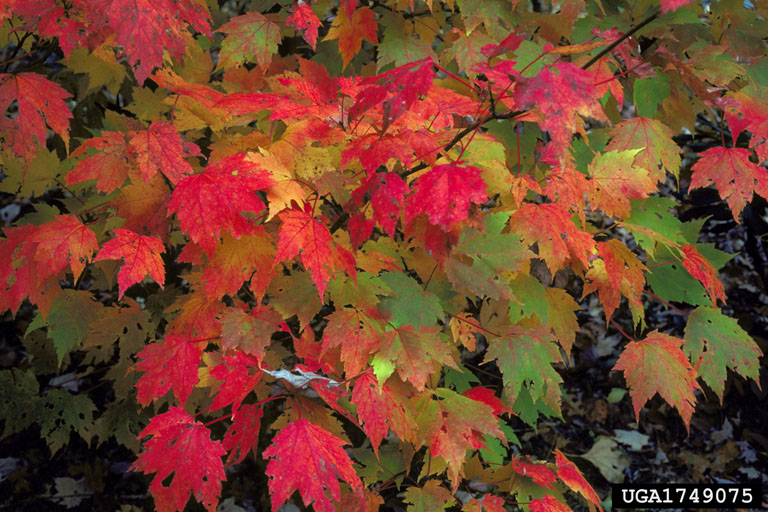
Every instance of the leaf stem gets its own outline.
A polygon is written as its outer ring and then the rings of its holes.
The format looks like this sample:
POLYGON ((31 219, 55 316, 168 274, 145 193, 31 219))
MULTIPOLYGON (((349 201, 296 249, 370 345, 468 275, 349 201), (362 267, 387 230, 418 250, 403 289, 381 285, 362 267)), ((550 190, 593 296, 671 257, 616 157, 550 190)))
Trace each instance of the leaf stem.
POLYGON ((663 299, 649 290, 642 291, 646 294, 659 301, 668 307, 676 311, 685 316, 689 316, 689 313, 682 310, 676 307, 669 302, 663 299))
POLYGON ((635 339, 630 336, 623 330, 621 328, 615 321, 612 317, 610 321, 617 330, 629 340, 632 341, 636 341, 635 339))

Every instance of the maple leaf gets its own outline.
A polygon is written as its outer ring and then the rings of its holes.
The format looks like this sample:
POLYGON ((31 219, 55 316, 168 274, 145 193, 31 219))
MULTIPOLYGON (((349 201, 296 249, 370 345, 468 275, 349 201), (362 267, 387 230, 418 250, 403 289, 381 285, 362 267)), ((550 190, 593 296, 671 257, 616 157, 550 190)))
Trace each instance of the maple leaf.
POLYGON ((46 275, 55 275, 68 264, 72 270, 75 280, 79 279, 85 265, 91 258, 92 253, 98 249, 98 244, 95 234, 76 217, 72 215, 58 215, 55 220, 41 225, 30 238, 30 242, 36 243, 36 247, 34 259, 38 269, 46 275))
POLYGON ((426 58, 415 62, 409 63, 362 81, 361 86, 367 86, 358 93, 354 104, 349 111, 349 119, 353 120, 375 106, 381 105, 382 121, 382 132, 386 132, 387 128, 404 113, 410 110, 419 97, 428 94, 431 90, 434 77, 432 58, 426 58))
POLYGON ((209 407, 212 412, 232 404, 232 414, 236 413, 245 397, 251 392, 261 378, 260 361, 244 352, 238 352, 231 356, 223 356, 223 363, 216 366, 210 371, 210 375, 222 382, 217 391, 213 401, 209 407), (255 369, 255 374, 251 372, 255 369))
POLYGON ((392 290, 393 294, 383 299, 380 304, 379 311, 387 316, 390 324, 397 327, 407 325, 431 327, 444 315, 442 306, 437 296, 430 292, 426 291, 417 282, 401 272, 388 272, 381 275, 381 280, 392 290))
POLYGON ((254 226, 240 213, 245 211, 258 213, 267 207, 255 193, 275 183, 267 171, 263 170, 244 153, 240 153, 212 162, 202 173, 187 177, 178 183, 169 203, 168 214, 178 213, 181 228, 189 233, 191 239, 209 254, 213 254, 221 232, 226 231, 236 238, 253 232, 254 226), (222 196, 228 199, 221 202, 222 196))
POLYGON ((645 283, 645 272, 647 268, 626 246, 617 240, 610 240, 606 242, 598 242, 597 249, 601 259, 594 260, 585 277, 585 283, 582 298, 596 290, 606 314, 606 322, 608 322, 619 305, 622 295, 628 298, 631 309, 638 319, 642 318, 644 313, 641 297, 645 283))
POLYGON ((512 412, 499 398, 495 396, 495 392, 491 389, 481 386, 477 386, 469 389, 462 393, 462 395, 485 404, 492 408, 494 415, 498 416, 501 414, 512 414, 512 412))
POLYGON ((529 507, 532 512, 570 512, 571 508, 557 500, 553 495, 547 495, 542 498, 533 499, 530 503, 529 507))
POLYGON ((96 20, 96 25, 104 23, 116 34, 115 45, 122 47, 130 65, 134 70, 140 86, 156 67, 162 67, 163 51, 167 50, 173 57, 179 59, 184 55, 187 44, 185 37, 188 24, 206 35, 211 36, 210 25, 211 19, 205 7, 194 0, 92 0, 89 5, 93 10, 92 19, 96 20))
POLYGON ((95 258, 93 262, 109 259, 123 259, 125 263, 118 272, 119 298, 123 296, 125 292, 131 285, 141 282, 148 273, 162 288, 165 281, 165 271, 164 264, 160 255, 165 249, 162 241, 154 237, 148 236, 142 236, 130 230, 124 229, 114 229, 115 238, 105 243, 95 258))
POLYGON ((211 297, 220 298, 226 294, 235 295, 242 286, 244 282, 250 280, 251 290, 257 299, 261 299, 265 293, 274 274, 273 264, 274 250, 273 244, 262 226, 254 226, 253 232, 235 239, 225 233, 222 242, 217 245, 212 258, 205 267, 202 278, 207 292, 211 297))
POLYGON ((541 486, 549 489, 553 489, 552 484, 556 481, 557 477, 553 470, 544 462, 539 462, 533 463, 528 456, 524 457, 513 457, 511 463, 512 468, 517 474, 525 476, 531 479, 535 483, 541 486))
POLYGON ((727 368, 747 378, 759 381, 759 360, 762 352, 749 335, 741 328, 736 320, 723 315, 720 310, 706 307, 698 307, 689 315, 685 330, 683 350, 695 364, 698 374, 722 401, 724 392, 727 368))
POLYGON ((139 233, 146 232, 156 235, 166 242, 168 241, 169 229, 169 220, 166 214, 171 192, 161 174, 157 174, 145 184, 142 179, 123 187, 120 194, 113 200, 109 204, 115 208, 117 216, 126 219, 121 227, 139 233))
POLYGON ((180 407, 171 406, 168 412, 151 418, 149 425, 138 435, 140 439, 150 437, 144 444, 145 448, 131 468, 146 473, 156 473, 150 486, 150 490, 155 500, 155 504, 159 512, 170 512, 184 509, 191 495, 211 512, 215 511, 221 491, 221 481, 226 479, 221 458, 226 452, 220 441, 211 440, 209 430, 201 423, 196 421, 180 407), (172 473, 173 477, 168 487, 162 484, 172 473))
POLYGON ((137 390, 137 401, 145 406, 151 401, 156 401, 172 388, 176 397, 180 403, 184 404, 198 381, 198 368, 205 345, 197 340, 191 340, 175 334, 168 334, 162 342, 158 342, 148 345, 135 356, 141 360, 136 363, 136 370, 145 372, 136 384, 137 390))
POLYGON ((455 504, 455 499, 449 490, 442 486, 438 480, 430 480, 425 483, 424 488, 416 487, 409 487, 404 494, 404 501, 409 504, 408 510, 415 512, 440 512, 455 504))
POLYGON ((365 432, 371 442, 373 450, 378 454, 379 446, 391 428, 401 440, 408 441, 414 437, 417 427, 413 417, 414 413, 406 395, 393 381, 389 381, 380 387, 374 373, 370 369, 355 379, 355 386, 352 393, 351 402, 357 406, 357 414, 365 432))
POLYGON ((699 280, 708 292, 713 304, 713 307, 717 307, 717 300, 718 298, 724 302, 726 301, 724 286, 717 277, 717 269, 705 258, 698 251, 695 246, 688 244, 683 244, 682 249, 684 257, 683 264, 686 270, 695 278, 699 280))
POLYGON ((747 202, 751 201, 754 192, 765 198, 768 197, 768 171, 760 166, 749 161, 750 150, 743 148, 736 148, 714 147, 703 152, 699 161, 691 167, 692 172, 690 189, 703 188, 712 184, 716 187, 721 198, 725 200, 731 210, 736 221, 747 202))
POLYGON ((365 39, 374 44, 378 43, 378 39, 377 34, 378 26, 375 20, 376 15, 372 10, 367 7, 360 7, 350 14, 347 10, 339 10, 333 24, 327 34, 325 40, 339 39, 339 51, 342 57, 344 69, 360 49, 362 45, 362 40, 365 39))
POLYGON ((617 216, 621 218, 628 216, 631 209, 629 199, 643 199, 651 192, 655 190, 655 184, 649 176, 648 170, 632 165, 639 150, 628 150, 619 152, 611 151, 599 154, 590 162, 588 169, 590 176, 591 189, 588 194, 589 200, 593 207, 600 208, 609 216, 617 216))
POLYGON ((222 349, 233 351, 239 350, 255 357, 259 366, 264 358, 266 348, 270 345, 272 333, 279 331, 284 319, 272 309, 265 307, 255 308, 250 314, 237 309, 228 309, 222 316, 220 321, 222 328, 222 349))
POLYGON ((732 139, 737 140, 741 132, 746 129, 751 132, 749 147, 755 150, 758 157, 758 162, 762 163, 768 160, 768 102, 765 97, 760 97, 749 94, 745 88, 736 92, 730 92, 723 101, 723 107, 725 111, 725 116, 732 131, 732 139))
POLYGON ((569 260, 577 260, 585 267, 589 266, 588 261, 595 243, 593 238, 590 234, 576 228, 567 211, 560 204, 550 203, 538 204, 526 203, 516 212, 511 215, 509 222, 510 230, 515 233, 519 233, 528 244, 538 243, 539 254, 546 262, 552 273, 565 267, 569 260))
POLYGON ((295 5, 291 14, 286 19, 286 25, 295 27, 297 30, 304 30, 303 37, 307 43, 309 43, 313 50, 316 50, 316 45, 318 33, 318 29, 321 25, 320 21, 313 11, 310 4, 300 1, 295 5))
POLYGON ((188 143, 183 141, 173 125, 163 122, 154 122, 148 129, 139 132, 130 139, 129 143, 135 152, 139 170, 145 182, 149 181, 154 175, 160 172, 165 175, 172 184, 176 185, 182 178, 193 174, 192 168, 185 158, 193 156, 201 156, 198 146, 192 143, 188 143))
POLYGON ((404 381, 408 381, 419 391, 424 391, 429 376, 435 373, 437 362, 457 369, 449 346, 440 339, 437 329, 423 327, 418 329, 409 324, 393 330, 382 343, 380 350, 374 357, 372 364, 374 372, 380 383, 385 382, 396 369, 399 375, 404 381))
POLYGON ((664 168, 677 178, 681 164, 680 149, 673 139, 674 133, 670 128, 658 120, 639 117, 623 121, 614 127, 610 132, 613 137, 606 147, 606 151, 624 151, 634 149, 640 150, 635 157, 633 165, 647 170, 653 182, 664 181, 664 168))
POLYGON ((247 456, 248 452, 252 450, 255 458, 257 454, 256 450, 263 411, 260 404, 245 404, 238 408, 233 415, 232 423, 226 433, 222 443, 223 447, 230 452, 226 461, 230 465, 239 463, 247 456))
POLYGON ((302 262, 309 271, 322 301, 328 281, 334 270, 343 269, 354 276, 354 256, 343 248, 336 246, 328 229, 322 222, 313 216, 312 207, 308 202, 303 210, 294 208, 281 212, 279 217, 283 224, 279 236, 277 251, 275 255, 275 264, 289 260, 300 254, 302 262), (334 255, 334 245, 337 249, 334 255))
POLYGON ((350 376, 358 374, 367 367, 370 355, 378 348, 381 342, 377 326, 373 319, 361 311, 353 308, 341 308, 332 313, 327 317, 328 323, 323 332, 323 342, 321 355, 341 344, 341 356, 346 374, 350 376))
POLYGON ((21 303, 28 295, 33 294, 39 279, 34 262, 34 256, 37 244, 29 241, 37 230, 35 226, 28 225, 11 228, 3 228, 5 238, 0 241, 0 293, 0 310, 4 311, 9 308, 13 313, 17 310, 21 303))
POLYGON ((623 371, 630 390, 634 409, 637 417, 644 404, 657 393, 678 410, 688 429, 696 400, 694 390, 700 389, 696 381, 696 372, 680 348, 683 340, 653 330, 643 341, 629 342, 619 357, 613 369, 623 371))
POLYGON ((428 216, 430 223, 439 226, 445 231, 449 231, 454 223, 461 222, 467 218, 469 211, 470 203, 480 204, 487 201, 486 185, 481 176, 482 170, 471 165, 463 166, 461 160, 447 164, 437 165, 418 178, 411 194, 407 200, 406 215, 409 221, 419 213, 424 213, 428 216))
POLYGON ((16 99, 18 107, 18 115, 14 120, 4 117, 0 118, 0 133, 16 155, 29 158, 36 153, 39 147, 46 147, 46 124, 69 145, 69 120, 73 117, 64 100, 73 96, 60 86, 39 74, 23 72, 16 74, 0 73, 0 112, 5 112, 16 99))
POLYGON ((487 215, 483 218, 485 233, 468 226, 462 230, 458 243, 453 247, 450 258, 446 264, 446 274, 458 291, 462 292, 466 290, 478 295, 484 295, 496 299, 510 299, 514 296, 507 281, 500 277, 502 273, 518 271, 523 268, 534 255, 524 244, 517 235, 502 233, 510 216, 506 211, 487 215), (467 259, 471 260, 471 265, 465 264, 467 259))
POLYGON ((485 494, 480 498, 473 498, 469 500, 462 509, 462 512, 505 512, 504 504, 506 503, 504 498, 498 496, 494 496, 489 494, 485 494))
POLYGON ((96 180, 97 191, 109 193, 122 186, 128 176, 130 165, 134 157, 132 148, 128 145, 125 135, 117 132, 104 132, 101 137, 95 137, 87 140, 72 153, 70 157, 75 158, 85 155, 66 175, 66 183, 70 185, 92 179, 96 180))
POLYGON ((357 491, 362 491, 362 483, 355 471, 350 458, 341 447, 345 442, 322 428, 315 425, 304 419, 299 419, 282 428, 274 438, 272 443, 263 453, 264 459, 270 459, 267 465, 266 474, 271 477, 269 485, 273 510, 280 508, 295 490, 299 491, 305 506, 312 504, 318 512, 333 512, 335 509, 330 500, 341 501, 338 477, 357 491), (296 467, 296 461, 301 461, 301 467, 296 467))
POLYGON ((550 132, 553 140, 560 150, 561 156, 565 157, 572 135, 578 131, 586 138, 586 133, 577 118, 577 114, 583 117, 591 117, 598 120, 608 121, 600 103, 601 97, 594 86, 592 79, 587 72, 568 62, 558 62, 552 66, 544 67, 534 78, 520 78, 514 90, 514 100, 517 109, 535 109, 538 115, 531 113, 526 116, 527 120, 538 121, 542 129, 550 132))
POLYGON ((249 61, 255 60, 261 68, 267 69, 272 59, 272 55, 276 54, 278 46, 281 40, 280 27, 262 14, 257 12, 249 12, 243 15, 235 17, 220 27, 217 31, 225 33, 226 37, 222 43, 219 57, 218 70, 233 64, 239 66, 249 61))
POLYGON ((565 483, 570 489, 581 494, 588 501, 590 512, 596 509, 602 512, 601 500, 590 484, 586 481, 577 467, 569 460, 562 453, 559 449, 555 449, 557 472, 557 477, 565 483))
POLYGON ((477 449, 485 447, 483 433, 501 439, 506 439, 500 429, 492 406, 477 401, 444 388, 438 388, 435 393, 439 400, 428 399, 427 404, 417 403, 416 409, 424 412, 420 417, 423 422, 419 426, 419 436, 430 448, 431 455, 443 457, 448 466, 448 473, 455 490, 458 486, 463 472, 462 467, 465 461, 467 450, 477 449))
POLYGON ((661 9, 661 13, 664 14, 668 12, 676 10, 693 2, 695 0, 660 0, 661 9))
POLYGON ((559 350, 549 330, 542 327, 525 328, 513 326, 504 337, 491 340, 485 358, 485 363, 496 360, 503 376, 507 399, 513 402, 525 386, 528 390, 533 401, 542 398, 556 410, 559 408, 560 384, 563 380, 551 364, 562 361, 559 350))

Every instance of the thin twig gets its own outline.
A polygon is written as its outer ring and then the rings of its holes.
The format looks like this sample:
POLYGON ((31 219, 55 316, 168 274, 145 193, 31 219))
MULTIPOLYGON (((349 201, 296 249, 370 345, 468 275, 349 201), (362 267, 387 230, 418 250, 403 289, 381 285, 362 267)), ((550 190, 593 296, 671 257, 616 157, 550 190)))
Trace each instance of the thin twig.
POLYGON ((582 67, 582 69, 586 70, 614 49, 625 40, 657 18, 660 13, 660 9, 656 9, 645 19, 637 25, 631 28, 628 32, 624 34, 608 46, 602 50, 586 63, 582 67))

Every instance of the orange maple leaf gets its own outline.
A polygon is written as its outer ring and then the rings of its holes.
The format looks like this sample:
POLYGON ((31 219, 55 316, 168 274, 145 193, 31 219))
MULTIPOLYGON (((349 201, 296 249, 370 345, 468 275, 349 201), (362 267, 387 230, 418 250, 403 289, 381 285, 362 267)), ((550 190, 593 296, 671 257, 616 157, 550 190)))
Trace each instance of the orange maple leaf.
POLYGON ((619 357, 613 369, 623 371, 629 387, 635 412, 638 419, 640 411, 646 402, 658 392, 667 402, 677 408, 688 429, 696 400, 694 391, 701 388, 696 381, 696 372, 681 349, 684 340, 667 335, 654 330, 642 341, 629 342, 619 357))
POLYGON ((374 44, 378 44, 377 32, 378 26, 375 20, 376 15, 372 10, 367 7, 361 7, 356 9, 350 18, 346 10, 343 9, 338 11, 337 16, 326 37, 325 40, 339 39, 339 51, 342 57, 344 68, 347 66, 354 56, 360 49, 362 45, 362 40, 365 39, 374 44))

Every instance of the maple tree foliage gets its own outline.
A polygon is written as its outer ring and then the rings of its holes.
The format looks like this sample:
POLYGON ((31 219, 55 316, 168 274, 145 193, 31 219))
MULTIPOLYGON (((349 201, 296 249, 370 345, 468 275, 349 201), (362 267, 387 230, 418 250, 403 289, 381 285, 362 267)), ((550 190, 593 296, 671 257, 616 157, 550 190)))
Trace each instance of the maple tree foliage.
POLYGON ((40 395, 33 370, 0 371, 0 380, 22 400, 60 401, 78 413, 65 418, 0 415, 6 434, 40 421, 52 452, 64 444, 73 430, 86 439, 115 437, 138 452, 133 469, 153 476, 149 488, 158 510, 183 510, 191 498, 213 511, 222 496, 223 469, 252 455, 263 466, 273 511, 290 501, 320 510, 376 510, 387 500, 410 510, 502 511, 514 503, 533 511, 569 511, 568 491, 594 511, 602 501, 575 465, 557 449, 543 462, 512 454, 514 426, 561 414, 564 367, 575 352, 584 299, 596 293, 607 327, 627 336, 613 369, 623 374, 637 419, 657 393, 690 426, 698 394, 709 388, 722 400, 729 372, 757 380, 761 351, 745 331, 722 311, 727 297, 717 270, 728 258, 697 239, 701 224, 677 220, 674 201, 658 196, 659 187, 714 188, 738 221, 755 194, 768 199, 768 76, 765 64, 766 7, 762 3, 722 2, 710 9, 689 0, 548 3, 501 0, 313 1, 248 2, 184 0, 5 0, 0 5, 4 62, 0 63, 0 152, 3 164, 0 192, 32 207, 2 229, 0 241, 0 311, 32 316, 24 342, 53 344, 55 367, 80 372, 89 361, 109 366, 116 398, 89 428, 95 406, 87 394, 40 395), (694 132, 702 117, 718 128, 720 137, 685 170, 675 135, 694 132), (645 323, 648 299, 689 316, 682 339, 645 323), (115 414, 130 414, 136 429, 109 427, 115 414))

